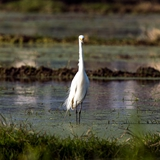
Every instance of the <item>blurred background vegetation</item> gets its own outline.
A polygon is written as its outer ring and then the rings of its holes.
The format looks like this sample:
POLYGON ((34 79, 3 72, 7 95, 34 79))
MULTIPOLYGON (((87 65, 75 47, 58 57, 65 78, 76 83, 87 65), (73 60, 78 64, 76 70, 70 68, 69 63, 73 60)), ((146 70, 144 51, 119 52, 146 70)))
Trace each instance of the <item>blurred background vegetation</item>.
POLYGON ((81 0, 77 1, 73 0, 0 0, 0 10, 3 11, 25 12, 32 12, 45 13, 74 12, 96 13, 102 14, 113 13, 160 13, 160 0, 151 0, 153 1, 147 0, 93 0, 95 1, 89 0, 81 0))

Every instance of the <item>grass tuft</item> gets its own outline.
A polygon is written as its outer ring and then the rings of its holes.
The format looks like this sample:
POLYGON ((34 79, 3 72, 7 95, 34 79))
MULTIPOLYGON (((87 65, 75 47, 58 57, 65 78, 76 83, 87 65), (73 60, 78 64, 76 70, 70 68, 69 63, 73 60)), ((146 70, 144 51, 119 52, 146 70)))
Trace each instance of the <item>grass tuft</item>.
MULTIPOLYGON (((42 159, 57 159, 105 159, 112 158, 135 159, 146 159, 148 160, 158 158, 160 155, 160 137, 158 133, 154 134, 138 135, 134 133, 127 128, 125 133, 130 137, 126 140, 120 141, 122 140, 116 138, 108 139, 103 139, 98 137, 90 131, 89 134, 86 134, 79 137, 75 135, 73 138, 69 137, 65 138, 58 137, 58 136, 39 133, 33 130, 31 125, 26 122, 19 125, 0 125, 0 159, 31 159, 35 160, 42 159)), ((3 116, 2 121, 6 121, 3 116)))

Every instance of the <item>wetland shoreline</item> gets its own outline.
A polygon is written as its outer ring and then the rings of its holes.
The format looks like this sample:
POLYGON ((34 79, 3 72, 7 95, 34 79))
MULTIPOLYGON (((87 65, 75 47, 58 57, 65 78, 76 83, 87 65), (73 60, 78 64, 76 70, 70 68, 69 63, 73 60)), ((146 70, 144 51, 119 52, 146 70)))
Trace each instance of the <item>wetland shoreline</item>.
MULTIPOLYGON (((61 43, 61 44, 70 43, 77 43, 77 36, 74 36, 61 38, 42 36, 36 36, 22 35, 6 34, 0 33, 0 45, 2 46, 6 44, 17 45, 21 45, 27 44, 31 45, 35 44, 40 45, 38 44, 45 45, 49 45, 61 43)), ((128 38, 118 39, 119 38, 114 38, 106 39, 98 37, 94 37, 86 35, 87 37, 87 39, 85 39, 85 45, 90 45, 94 44, 99 45, 116 45, 121 46, 125 45, 142 46, 160 46, 160 39, 158 39, 158 38, 154 40, 146 39, 128 38)))
MULTIPOLYGON (((43 81, 55 80, 64 81, 71 80, 74 76, 76 74, 77 70, 76 68, 63 68, 53 69, 46 67, 42 66, 38 68, 37 68, 30 66, 22 66, 18 68, 14 67, 7 68, 3 67, 0 67, 0 80, 7 80, 5 81, 14 80, 20 80, 39 81, 43 81)), ((121 80, 128 78, 136 79, 153 78, 160 78, 160 71, 154 68, 150 67, 140 67, 135 71, 137 72, 132 72, 117 70, 119 71, 113 71, 109 69, 106 67, 95 70, 86 70, 87 74, 91 80, 105 80, 109 78, 121 78, 121 80)))

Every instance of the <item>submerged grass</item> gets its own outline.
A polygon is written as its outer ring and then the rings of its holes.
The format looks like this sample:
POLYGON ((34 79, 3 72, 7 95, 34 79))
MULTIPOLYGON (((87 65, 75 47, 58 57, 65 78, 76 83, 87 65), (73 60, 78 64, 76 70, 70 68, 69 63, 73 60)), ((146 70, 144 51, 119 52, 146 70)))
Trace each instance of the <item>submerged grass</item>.
MULTIPOLYGON (((7 159, 30 159, 34 160, 43 159, 99 159, 108 159, 108 158, 112 159, 116 158, 131 159, 154 159, 160 156, 160 138, 159 134, 151 134, 141 135, 133 134, 133 132, 128 129, 124 132, 130 137, 126 140, 122 140, 117 138, 107 139, 103 139, 98 137, 90 132, 90 134, 83 135, 79 137, 75 135, 73 138, 69 137, 68 138, 64 138, 53 135, 49 135, 45 133, 42 133, 34 131, 31 125, 26 123, 20 124, 20 125, 1 123, 0 128, 0 160, 7 159)), ((4 118, 1 120, 5 120, 4 118)))

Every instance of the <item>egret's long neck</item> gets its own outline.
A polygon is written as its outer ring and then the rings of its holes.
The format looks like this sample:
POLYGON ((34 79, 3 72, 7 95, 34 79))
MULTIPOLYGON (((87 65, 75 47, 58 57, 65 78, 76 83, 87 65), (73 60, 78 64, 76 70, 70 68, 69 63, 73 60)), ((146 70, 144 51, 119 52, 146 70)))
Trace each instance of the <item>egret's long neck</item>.
POLYGON ((79 70, 83 71, 84 69, 83 55, 82 44, 82 43, 79 39, 79 70))

